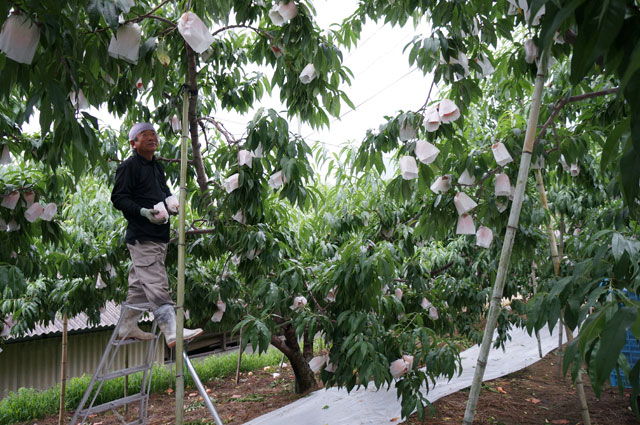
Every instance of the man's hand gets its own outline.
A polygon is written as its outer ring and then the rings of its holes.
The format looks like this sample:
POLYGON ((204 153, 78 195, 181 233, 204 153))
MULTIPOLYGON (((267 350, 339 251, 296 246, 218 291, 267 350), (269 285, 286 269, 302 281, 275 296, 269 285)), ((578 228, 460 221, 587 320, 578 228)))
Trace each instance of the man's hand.
POLYGON ((165 223, 165 220, 162 218, 157 218, 154 216, 160 212, 154 209, 141 208, 140 212, 141 216, 142 216, 148 219, 151 223, 160 225, 165 223))

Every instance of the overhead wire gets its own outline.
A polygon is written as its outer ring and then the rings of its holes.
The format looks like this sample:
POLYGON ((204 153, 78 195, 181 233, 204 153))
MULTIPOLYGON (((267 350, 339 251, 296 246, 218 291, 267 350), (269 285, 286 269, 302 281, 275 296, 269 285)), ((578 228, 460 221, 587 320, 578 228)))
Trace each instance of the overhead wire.
MULTIPOLYGON (((333 119, 330 123, 333 123, 343 118, 350 113, 356 110, 373 99, 405 78, 417 70, 419 68, 415 67, 406 73, 373 94, 358 104, 353 108, 338 117, 333 119)), ((318 130, 314 130, 304 137, 305 139, 318 132, 318 130)))

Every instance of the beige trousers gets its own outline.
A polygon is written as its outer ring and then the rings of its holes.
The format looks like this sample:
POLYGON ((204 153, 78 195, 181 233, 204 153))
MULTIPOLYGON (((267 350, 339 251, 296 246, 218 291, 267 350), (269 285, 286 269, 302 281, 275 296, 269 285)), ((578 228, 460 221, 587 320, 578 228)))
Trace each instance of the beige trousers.
POLYGON ((163 305, 168 304, 174 305, 169 293, 169 289, 168 280, 165 267, 165 260, 167 247, 167 243, 162 243, 150 241, 140 242, 136 241, 135 245, 127 244, 132 260, 132 266, 128 278, 128 288, 127 303, 136 304, 149 302, 154 305, 154 310, 163 305))

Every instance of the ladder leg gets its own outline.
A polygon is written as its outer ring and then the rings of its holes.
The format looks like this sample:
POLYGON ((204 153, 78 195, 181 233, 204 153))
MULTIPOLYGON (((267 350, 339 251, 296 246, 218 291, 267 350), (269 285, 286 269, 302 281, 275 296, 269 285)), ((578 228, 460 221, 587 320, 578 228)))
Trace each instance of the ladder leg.
POLYGON ((213 418, 217 425, 223 425, 223 423, 211 401, 192 364, 186 352, 183 352, 183 358, 188 370, 192 377, 203 399, 213 418))
MULTIPOLYGON (((73 416, 70 425, 75 425, 80 415, 80 413, 84 407, 92 391, 97 379, 97 377, 101 372, 106 362, 112 363, 107 361, 121 323, 122 314, 107 344, 107 346, 96 369, 96 373, 93 375, 80 403, 73 416)), ((99 391, 99 389, 94 396, 91 405, 94 403, 99 391)), ((83 423, 87 415, 85 415, 79 423, 83 423)), ((103 385, 101 381, 100 386, 103 385)))
MULTIPOLYGON (((74 414, 70 424, 83 423, 89 414, 112 410, 122 423, 126 423, 125 419, 114 409, 139 400, 139 419, 133 423, 147 424, 148 402, 155 359, 154 355, 157 349, 158 336, 151 340, 147 341, 147 347, 144 359, 144 364, 135 367, 122 369, 118 371, 110 371, 116 358, 120 346, 140 342, 136 340, 127 341, 123 339, 116 343, 118 333, 125 314, 121 314, 120 318, 97 367, 95 374, 93 375, 80 403, 74 414), (125 397, 97 406, 93 406, 105 381, 121 376, 126 376, 139 371, 143 372, 139 394, 125 397), (94 394, 89 403, 87 403, 92 393, 94 394)), ((150 311, 150 304, 129 305, 125 302, 122 306, 123 312, 128 308, 143 311, 150 311)), ((157 325, 154 323, 151 331, 155 334, 157 325)))

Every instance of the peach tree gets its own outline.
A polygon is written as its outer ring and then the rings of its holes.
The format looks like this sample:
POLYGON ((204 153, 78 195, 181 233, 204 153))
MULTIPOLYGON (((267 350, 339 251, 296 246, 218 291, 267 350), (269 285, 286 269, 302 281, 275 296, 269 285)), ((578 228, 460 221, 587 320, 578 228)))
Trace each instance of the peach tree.
MULTIPOLYGON (((5 42, 0 55, 0 128, 3 152, 15 160, 2 168, 0 191, 8 204, 0 212, 9 232, 0 232, 1 313, 12 316, 19 331, 51 318, 56 311, 96 313, 107 299, 123 299, 127 263, 123 242, 123 221, 101 203, 75 206, 73 193, 80 189, 103 199, 117 163, 128 154, 126 138, 103 127, 91 105, 122 118, 123 129, 136 120, 155 121, 164 140, 159 154, 173 183, 177 177, 177 139, 181 93, 189 94, 189 226, 186 306, 193 322, 225 321, 243 332, 243 341, 264 351, 271 343, 287 354, 296 374, 296 389, 302 392, 314 386, 313 368, 325 366, 320 378, 329 386, 388 385, 396 378, 405 417, 415 409, 423 417, 426 398, 420 388, 439 374, 451 376, 457 371, 457 348, 448 340, 457 333, 480 340, 473 323, 485 315, 507 221, 535 75, 542 58, 553 58, 542 100, 541 127, 534 144, 533 157, 558 195, 569 185, 576 198, 590 200, 579 214, 561 204, 567 199, 550 194, 553 212, 566 216, 573 227, 602 226, 603 233, 582 233, 566 242, 574 257, 562 271, 575 277, 557 283, 545 261, 545 227, 552 217, 539 200, 532 178, 526 186, 505 296, 532 294, 531 259, 539 260, 541 292, 528 307, 532 329, 567 312, 566 323, 577 327, 588 306, 603 312, 584 324, 596 330, 579 337, 568 360, 595 359, 597 386, 618 358, 598 351, 600 340, 620 342, 620 330, 637 319, 637 306, 620 307, 598 284, 608 277, 612 290, 637 288, 637 246, 632 238, 637 221, 640 145, 638 31, 639 10, 632 0, 599 1, 362 1, 341 27, 323 31, 313 22, 314 8, 310 2, 67 1, 12 1, 0 4, 3 32, 15 27, 37 43, 16 53, 5 42), (296 117, 316 128, 341 114, 342 101, 353 108, 342 87, 351 77, 339 49, 356 47, 363 24, 370 20, 401 26, 427 16, 431 25, 428 34, 418 34, 406 47, 408 62, 435 77, 425 88, 425 106, 393 115, 365 135, 357 151, 344 154, 353 171, 336 166, 336 187, 314 182, 310 143, 289 130, 288 118, 296 117), (254 110, 243 137, 234 136, 215 115, 227 108, 244 113, 257 107, 265 93, 278 93, 287 114, 268 109, 254 110), (33 216, 30 202, 56 205, 58 213, 50 222, 33 216), (207 28, 198 41, 185 42, 179 27, 200 22, 207 28), (40 133, 27 136, 22 129, 37 110, 40 133), (327 351, 313 359, 313 337, 323 337, 327 351), (400 169, 385 164, 384 155, 393 156, 400 169), (595 249, 611 239, 611 252, 595 249), (387 170, 395 176, 387 182, 379 176, 387 170), (97 272, 107 287, 95 288, 97 272), (603 268, 602 258, 616 266, 603 268)), ((510 323, 519 323, 524 308, 516 302, 498 315, 499 335, 504 339, 510 323)), ((175 273, 175 248, 169 254, 169 272, 175 273)))

